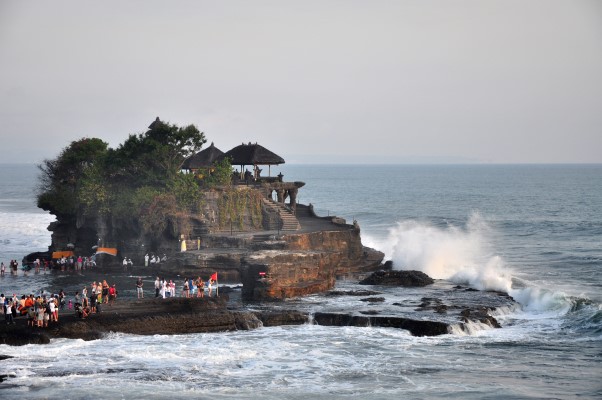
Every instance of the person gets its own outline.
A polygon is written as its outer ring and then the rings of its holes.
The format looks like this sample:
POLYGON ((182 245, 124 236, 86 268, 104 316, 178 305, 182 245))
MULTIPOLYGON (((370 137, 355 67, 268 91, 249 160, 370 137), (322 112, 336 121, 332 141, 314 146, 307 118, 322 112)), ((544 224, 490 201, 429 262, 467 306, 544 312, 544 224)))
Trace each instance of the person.
POLYGON ((167 282, 165 278, 162 278, 160 282, 160 295, 164 300, 167 296, 167 282))
POLYGON ((13 304, 12 300, 9 300, 6 308, 5 313, 6 324, 15 324, 14 320, 13 319, 13 304))
POLYGON ((127 259, 128 258, 124 257, 122 264, 125 270, 126 268, 127 270, 128 263, 127 259))
POLYGON ((62 310, 64 309, 65 303, 65 297, 66 297, 65 293, 63 289, 62 288, 59 292, 59 309, 62 310))
POLYGON ((92 313, 96 313, 97 307, 97 297, 95 294, 90 297, 89 306, 90 304, 90 312, 92 313))
POLYGON ((80 303, 76 303, 75 309, 77 317, 82 318, 82 319, 87 317, 88 316, 88 312, 80 303))
POLYGON ((208 291, 208 297, 211 297, 212 295, 212 285, 213 281, 210 277, 207 283, 208 291))
POLYGON ((103 280, 102 285, 102 300, 105 304, 109 302, 109 286, 106 280, 103 280))
POLYGON ((57 300, 55 297, 51 297, 49 304, 50 306, 50 316, 52 321, 57 322, 58 322, 58 313, 57 300))
POLYGON ((145 254, 144 259, 144 263, 145 267, 148 267, 149 263, 149 255, 147 254, 145 254))
POLYGON ((176 287, 175 282, 172 281, 174 280, 170 280, 169 283, 169 287, 170 297, 172 297, 172 298, 176 296, 176 287))
POLYGON ((27 309, 27 326, 35 327, 36 325, 36 315, 35 310, 33 305, 27 309))
POLYGON ((41 298, 40 300, 37 304, 36 319, 37 323, 37 327, 43 327, 44 319, 44 312, 45 308, 41 303, 41 298))
POLYGON ((111 285, 108 292, 109 294, 109 305, 110 307, 115 300, 117 296, 117 294, 116 285, 114 284, 112 285, 111 285))
POLYGON ((204 297, 204 283, 201 277, 199 276, 196 281, 197 292, 196 296, 201 298, 204 297))
POLYGON ((137 293, 138 299, 142 298, 144 297, 143 292, 143 282, 141 277, 138 277, 138 279, 136 283, 137 293))
POLYGON ((188 298, 189 296, 189 285, 188 280, 186 277, 184 280, 183 291, 182 296, 188 298))
POLYGON ((0 276, 4 276, 5 274, 5 268, 6 268, 4 263, 3 261, 0 265, 0 276))
POLYGON ((157 275, 154 285, 155 285, 155 298, 157 298, 159 297, 161 285, 160 279, 157 275))

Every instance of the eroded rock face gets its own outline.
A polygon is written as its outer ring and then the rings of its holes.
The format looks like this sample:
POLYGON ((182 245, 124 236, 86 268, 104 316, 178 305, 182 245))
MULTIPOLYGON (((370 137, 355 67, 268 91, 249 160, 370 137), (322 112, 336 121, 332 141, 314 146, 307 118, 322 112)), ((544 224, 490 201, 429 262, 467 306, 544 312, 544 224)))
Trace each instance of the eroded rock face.
POLYGON ((335 286, 335 268, 341 260, 341 254, 334 252, 284 251, 265 250, 251 254, 243 258, 242 265, 246 268, 242 268, 243 298, 255 300, 277 300, 326 291, 335 286))
POLYGON ((368 285, 382 285, 393 286, 416 287, 426 286, 434 283, 434 280, 424 273, 420 271, 401 271, 393 270, 389 271, 381 270, 373 273, 365 279, 359 282, 359 284, 368 285))
POLYGON ((317 313, 313 316, 316 324, 330 326, 353 326, 366 327, 371 326, 376 327, 386 327, 397 328, 407 330, 414 336, 435 336, 448 333, 448 324, 442 322, 417 320, 399 317, 362 316, 333 313, 317 313))

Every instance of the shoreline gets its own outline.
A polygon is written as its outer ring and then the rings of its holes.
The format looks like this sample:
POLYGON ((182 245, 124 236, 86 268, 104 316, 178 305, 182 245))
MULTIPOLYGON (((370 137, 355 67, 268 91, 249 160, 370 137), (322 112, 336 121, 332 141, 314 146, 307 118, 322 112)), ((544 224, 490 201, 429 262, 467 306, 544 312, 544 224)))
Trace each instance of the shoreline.
MULTIPOLYGON (((14 326, 0 322, 0 343, 15 346, 30 344, 49 344, 51 339, 61 338, 91 340, 103 339, 107 334, 115 332, 138 335, 174 335, 200 333, 215 333, 257 329, 274 326, 312 324, 327 326, 386 327, 406 330, 413 336, 435 336, 453 333, 454 326, 468 330, 471 323, 482 323, 493 329, 502 327, 490 313, 498 307, 515 304, 514 300, 506 294, 497 292, 484 292, 462 287, 452 288, 459 296, 471 296, 473 304, 467 305, 449 296, 449 289, 433 287, 428 293, 417 288, 415 303, 420 305, 413 311, 419 311, 423 314, 409 313, 401 309, 393 314, 389 312, 376 309, 370 312, 357 312, 351 308, 335 312, 324 309, 312 311, 295 309, 294 303, 287 308, 273 307, 273 303, 257 303, 251 308, 238 302, 236 291, 222 294, 218 297, 177 297, 171 298, 117 299, 112 306, 104 304, 100 313, 94 313, 83 319, 76 316, 74 310, 65 310, 59 312, 59 322, 50 322, 47 328, 27 327, 27 316, 16 317, 14 326), (435 294, 442 290, 443 300, 421 296, 435 294), (449 312, 448 318, 443 320, 437 316, 449 312), (230 294, 235 297, 231 302, 230 294)), ((352 292, 331 291, 326 293, 325 297, 351 296, 361 302, 371 302, 376 308, 381 301, 380 292, 368 291, 352 292)), ((408 307, 415 308, 412 302, 408 307)))

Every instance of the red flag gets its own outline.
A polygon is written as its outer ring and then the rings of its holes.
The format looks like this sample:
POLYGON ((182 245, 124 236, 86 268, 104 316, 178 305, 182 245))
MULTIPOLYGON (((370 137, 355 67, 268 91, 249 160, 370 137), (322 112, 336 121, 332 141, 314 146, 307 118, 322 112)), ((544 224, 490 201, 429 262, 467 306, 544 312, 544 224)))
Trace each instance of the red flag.
POLYGON ((210 279, 216 281, 217 281, 217 272, 215 273, 212 275, 211 275, 210 279))

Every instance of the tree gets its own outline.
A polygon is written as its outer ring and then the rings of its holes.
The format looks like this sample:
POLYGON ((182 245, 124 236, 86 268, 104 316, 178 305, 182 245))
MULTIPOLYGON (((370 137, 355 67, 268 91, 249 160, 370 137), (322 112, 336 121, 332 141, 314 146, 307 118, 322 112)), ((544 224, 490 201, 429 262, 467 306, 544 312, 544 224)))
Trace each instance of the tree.
POLYGON ((109 144, 97 138, 83 138, 73 142, 61 152, 55 160, 44 160, 38 167, 40 171, 37 201, 39 207, 56 215, 76 215, 78 208, 78 193, 84 174, 96 164, 102 164, 109 144))
POLYGON ((109 157, 113 175, 117 179, 141 186, 146 185, 159 185, 164 188, 167 182, 176 176, 183 161, 188 157, 198 151, 206 141, 204 134, 193 125, 189 125, 183 128, 157 120, 151 126, 146 133, 137 135, 130 135, 126 141, 115 150, 110 152, 109 157))

